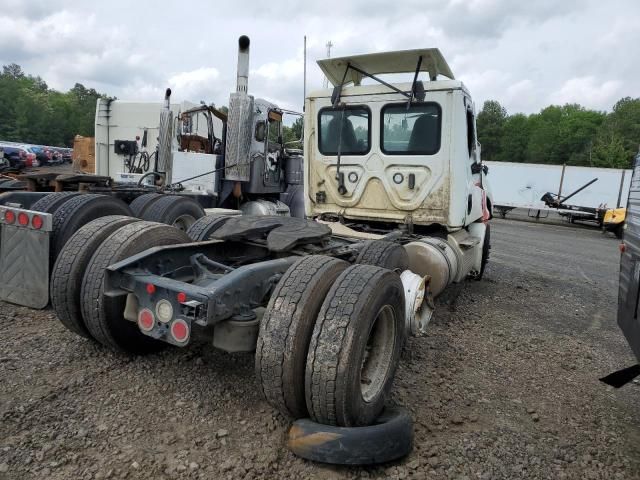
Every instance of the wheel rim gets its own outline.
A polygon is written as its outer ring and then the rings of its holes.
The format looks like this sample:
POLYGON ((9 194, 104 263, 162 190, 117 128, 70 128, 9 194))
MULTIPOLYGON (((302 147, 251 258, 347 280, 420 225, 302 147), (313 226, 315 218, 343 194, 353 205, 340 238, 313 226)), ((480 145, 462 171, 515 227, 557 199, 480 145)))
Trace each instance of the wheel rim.
POLYGON ((385 305, 380 310, 370 330, 360 371, 360 385, 362 397, 365 402, 370 402, 380 393, 384 386, 392 361, 395 343, 396 329, 395 313, 393 309, 390 305, 385 305))
POLYGON ((192 215, 182 215, 175 219, 171 225, 179 229, 186 232, 188 229, 196 220, 192 215))

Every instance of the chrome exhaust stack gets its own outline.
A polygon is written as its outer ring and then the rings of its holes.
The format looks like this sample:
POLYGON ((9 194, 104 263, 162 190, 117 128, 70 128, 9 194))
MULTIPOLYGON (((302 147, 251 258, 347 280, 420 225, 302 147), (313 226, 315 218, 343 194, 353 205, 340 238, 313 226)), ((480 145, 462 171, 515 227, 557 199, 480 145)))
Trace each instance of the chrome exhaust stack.
POLYGON ((239 48, 238 53, 237 78, 237 86, 236 91, 247 93, 248 89, 249 64, 250 50, 250 38, 244 35, 238 39, 239 48))
POLYGON ((245 182, 250 181, 250 153, 252 134, 252 125, 254 105, 254 97, 247 94, 248 88, 249 64, 250 38, 243 35, 238 39, 238 59, 236 92, 230 94, 225 155, 225 179, 234 181, 245 182))

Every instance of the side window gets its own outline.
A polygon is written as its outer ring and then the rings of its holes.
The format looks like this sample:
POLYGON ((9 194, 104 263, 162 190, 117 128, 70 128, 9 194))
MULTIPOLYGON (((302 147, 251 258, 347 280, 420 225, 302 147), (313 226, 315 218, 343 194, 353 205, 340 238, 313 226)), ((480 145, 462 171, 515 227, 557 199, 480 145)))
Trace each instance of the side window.
POLYGON ((407 110, 407 103, 388 105, 383 107, 381 113, 382 131, 381 140, 381 149, 385 154, 404 155, 432 155, 438 152, 440 148, 441 126, 441 110, 439 105, 435 103, 411 104, 407 110))
POLYGON ((281 135, 281 121, 275 120, 270 118, 268 124, 268 140, 269 144, 279 144, 281 135))
POLYGON ((330 108, 322 109, 319 114, 319 150, 324 155, 337 155, 339 145, 341 155, 364 155, 370 151, 370 111, 364 107, 352 106, 343 108, 330 108))
POLYGON ((255 130, 255 140, 259 142, 264 142, 264 141, 266 137, 266 125, 264 121, 260 121, 256 123, 255 130))
POLYGON ((475 130, 475 117, 471 109, 467 109, 466 115, 467 123, 467 140, 469 156, 470 156, 475 148, 475 137, 476 139, 475 130))

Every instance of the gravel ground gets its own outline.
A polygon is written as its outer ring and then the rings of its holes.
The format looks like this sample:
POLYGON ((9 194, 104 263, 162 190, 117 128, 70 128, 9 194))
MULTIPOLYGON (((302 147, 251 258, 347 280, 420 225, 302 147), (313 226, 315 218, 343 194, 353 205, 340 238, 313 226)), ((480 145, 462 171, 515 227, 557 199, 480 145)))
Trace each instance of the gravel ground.
POLYGON ((50 311, 40 312, 0 303, 0 385, 0 479, 203 478, 297 478, 306 479, 387 478, 401 479, 452 478, 545 478, 640 478, 640 386, 636 383, 616 391, 598 382, 599 377, 635 362, 615 323, 618 259, 617 240, 593 230, 495 220, 492 227, 493 251, 484 281, 455 286, 438 299, 438 308, 427 338, 409 340, 390 401, 408 406, 415 418, 415 451, 397 463, 367 468, 336 468, 298 460, 283 446, 289 422, 276 414, 261 398, 254 378, 252 354, 231 355, 205 348, 175 349, 144 358, 129 358, 113 354, 65 331, 50 311))

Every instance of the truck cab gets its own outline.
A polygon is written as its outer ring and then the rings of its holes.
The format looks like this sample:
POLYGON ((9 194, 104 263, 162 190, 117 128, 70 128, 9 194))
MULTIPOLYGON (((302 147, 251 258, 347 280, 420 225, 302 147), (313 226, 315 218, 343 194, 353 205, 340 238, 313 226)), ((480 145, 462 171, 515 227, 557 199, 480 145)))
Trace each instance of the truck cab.
POLYGON ((469 92, 462 82, 455 80, 452 72, 438 49, 420 49, 320 60, 318 64, 335 88, 311 92, 306 101, 305 144, 306 165, 305 176, 305 206, 308 217, 333 216, 362 226, 379 224, 402 225, 409 229, 439 228, 444 232, 453 232, 489 216, 491 203, 477 139, 474 103, 469 92), (414 73, 414 83, 389 84, 378 75, 414 73), (418 76, 425 71, 431 81, 421 82, 418 76), (364 78, 374 80, 374 84, 362 85, 364 78))

